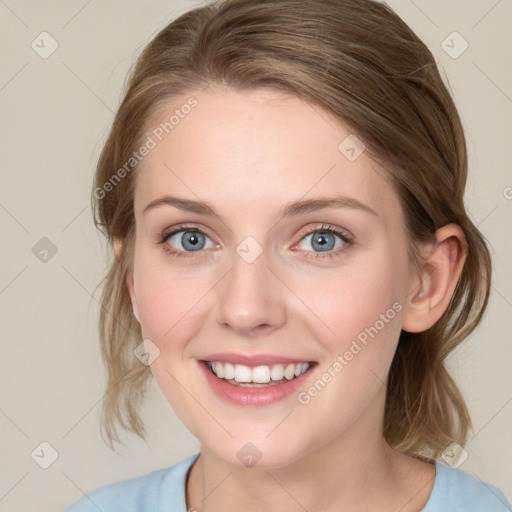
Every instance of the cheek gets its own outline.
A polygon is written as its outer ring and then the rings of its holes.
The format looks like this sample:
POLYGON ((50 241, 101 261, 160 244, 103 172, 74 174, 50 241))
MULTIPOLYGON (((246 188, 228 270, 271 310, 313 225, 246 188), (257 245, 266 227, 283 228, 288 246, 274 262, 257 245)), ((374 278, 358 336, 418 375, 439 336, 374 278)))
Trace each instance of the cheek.
POLYGON ((145 336, 164 342, 173 337, 175 327, 189 321, 194 317, 195 309, 200 307, 199 302, 205 291, 205 286, 197 275, 189 278, 159 261, 157 265, 149 259, 142 256, 136 263, 134 269, 134 287, 142 330, 145 336))
POLYGON ((395 265, 387 261, 357 269, 352 267, 335 275, 317 279, 315 287, 308 290, 308 303, 313 311, 318 312, 318 317, 324 320, 324 327, 331 331, 331 336, 323 337, 327 340, 331 339, 334 344, 339 340, 347 337, 355 337, 360 332, 378 322, 378 326, 382 329, 380 321, 381 315, 385 315, 385 320, 395 320, 398 307, 393 308, 393 304, 401 302, 402 296, 400 292, 402 288, 395 271, 395 265))
POLYGON ((326 356, 322 358, 323 371, 316 380, 300 391, 298 401, 304 408, 313 422, 318 422, 318 428, 324 428, 321 424, 324 420, 322 411, 329 410, 332 429, 326 437, 350 426, 380 396, 395 352, 401 328, 402 297, 400 293, 402 283, 396 273, 396 261, 390 257, 360 268, 353 266, 346 272, 339 272, 335 278, 326 276, 318 281, 314 289, 310 291, 308 304, 323 322, 316 320, 310 324, 316 338, 324 347, 326 356))
POLYGON ((405 272, 397 269, 406 269, 404 255, 390 249, 371 261, 366 257, 356 264, 347 266, 335 274, 320 276, 315 280, 315 286, 303 284, 303 295, 308 297, 307 305, 316 314, 310 327, 314 332, 314 336, 326 349, 326 357, 322 362, 329 368, 337 361, 338 365, 332 371, 336 376, 334 387, 345 392, 350 390, 350 396, 355 397, 365 393, 365 389, 371 393, 375 392, 375 384, 385 379, 395 352, 401 329, 405 272))
POLYGON ((190 368, 182 363, 187 353, 187 339, 195 335, 201 324, 196 318, 201 306, 201 298, 206 293, 200 279, 189 278, 165 265, 165 262, 154 263, 154 257, 140 255, 134 266, 134 285, 143 337, 149 339, 158 347, 159 354, 151 365, 151 371, 155 380, 172 408, 194 435, 198 435, 196 420, 191 420, 190 397, 179 383, 187 380, 190 368))

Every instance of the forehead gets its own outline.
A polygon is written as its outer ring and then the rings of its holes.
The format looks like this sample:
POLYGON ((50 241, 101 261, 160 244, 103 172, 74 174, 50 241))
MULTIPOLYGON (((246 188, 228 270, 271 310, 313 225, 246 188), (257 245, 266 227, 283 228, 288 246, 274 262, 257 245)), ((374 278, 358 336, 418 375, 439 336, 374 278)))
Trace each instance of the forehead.
POLYGON ((345 195, 353 197, 374 209, 385 220, 387 216, 396 218, 398 205, 396 194, 388 184, 384 170, 366 154, 360 141, 350 128, 340 123, 324 110, 299 98, 268 89, 239 92, 229 88, 209 86, 205 91, 195 91, 172 98, 147 123, 145 133, 154 146, 142 161, 138 171, 135 198, 135 208, 138 213, 151 201, 165 194, 203 200, 226 210, 257 211, 259 204, 262 208, 280 210, 286 202, 321 196, 345 195))

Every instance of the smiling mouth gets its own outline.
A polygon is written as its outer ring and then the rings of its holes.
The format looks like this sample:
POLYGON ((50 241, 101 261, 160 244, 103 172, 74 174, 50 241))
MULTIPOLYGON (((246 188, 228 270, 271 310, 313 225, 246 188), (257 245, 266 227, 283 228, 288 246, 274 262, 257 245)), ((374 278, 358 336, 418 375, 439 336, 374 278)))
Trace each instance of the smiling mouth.
POLYGON ((212 361, 203 361, 209 369, 216 377, 236 386, 256 388, 261 387, 268 387, 286 383, 299 377, 310 370, 317 363, 311 362, 289 363, 269 365, 263 365, 251 367, 240 364, 233 364, 228 362, 212 361))

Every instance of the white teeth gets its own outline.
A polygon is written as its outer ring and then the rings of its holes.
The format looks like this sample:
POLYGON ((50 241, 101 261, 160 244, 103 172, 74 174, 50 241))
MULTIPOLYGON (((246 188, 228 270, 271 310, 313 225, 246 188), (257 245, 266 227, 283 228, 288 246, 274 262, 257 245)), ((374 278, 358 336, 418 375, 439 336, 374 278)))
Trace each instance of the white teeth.
POLYGON ((270 376, 273 381, 278 381, 283 379, 284 377, 284 368, 282 364, 278 364, 271 367, 270 376))
POLYGON ((293 379, 293 378, 295 374, 295 365, 291 364, 289 364, 286 368, 284 374, 285 378, 289 380, 293 379))
MULTIPOLYGON (((222 376, 226 379, 234 379, 235 375, 235 368, 233 364, 229 363, 225 363, 224 366, 224 376, 222 376)), ((219 363, 218 364, 222 366, 222 365, 223 364, 219 363)))
POLYGON ((208 362, 208 364, 217 377, 229 380, 233 379, 237 382, 244 383, 250 383, 250 382, 263 384, 271 381, 280 381, 284 379, 291 380, 306 372, 310 368, 310 363, 305 362, 296 364, 287 364, 289 365, 277 364, 272 366, 262 365, 255 367, 250 367, 239 364, 234 365, 230 363, 214 362, 208 362))
POLYGON ((259 367, 254 367, 252 370, 252 378, 251 380, 256 383, 266 383, 270 382, 271 377, 270 376, 270 368, 267 366, 257 366, 259 367))
POLYGON ((218 377, 223 378, 224 378, 224 369, 222 364, 217 362, 215 363, 214 364, 214 371, 218 377))
MULTIPOLYGON (((238 382, 251 382, 251 368, 241 365, 237 364, 236 366, 235 364, 235 374, 234 379, 238 382)), ((221 365, 223 364, 221 363, 217 363, 217 368, 221 365)))

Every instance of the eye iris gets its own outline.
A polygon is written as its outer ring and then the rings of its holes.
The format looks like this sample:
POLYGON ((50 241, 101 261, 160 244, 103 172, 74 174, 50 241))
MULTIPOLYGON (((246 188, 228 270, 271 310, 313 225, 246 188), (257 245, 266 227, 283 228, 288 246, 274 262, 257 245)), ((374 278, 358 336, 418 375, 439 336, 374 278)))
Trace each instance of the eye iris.
POLYGON ((204 237, 201 233, 191 232, 184 232, 181 238, 181 241, 185 249, 196 250, 201 249, 204 244, 204 237))
POLYGON ((315 249, 315 243, 319 244, 319 247, 316 247, 321 251, 326 251, 330 250, 334 247, 335 241, 333 235, 328 233, 315 233, 312 237, 312 245, 315 249), (331 239, 330 241, 326 241, 326 237, 331 239))

